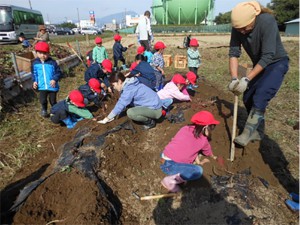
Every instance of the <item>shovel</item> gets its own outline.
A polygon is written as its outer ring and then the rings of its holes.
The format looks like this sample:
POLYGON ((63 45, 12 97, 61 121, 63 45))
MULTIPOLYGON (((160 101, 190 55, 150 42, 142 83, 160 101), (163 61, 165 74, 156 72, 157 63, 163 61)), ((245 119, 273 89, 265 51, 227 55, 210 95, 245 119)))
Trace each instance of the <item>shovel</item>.
POLYGON ((70 48, 73 53, 77 56, 84 66, 86 70, 87 69, 87 65, 85 63, 82 59, 74 49, 69 43, 68 41, 67 44, 69 48, 70 48))
POLYGON ((234 140, 236 136, 236 131, 237 119, 238 103, 238 95, 235 95, 234 98, 234 104, 233 121, 233 126, 232 131, 231 144, 230 157, 230 161, 232 162, 234 161, 235 149, 235 145, 234 140))

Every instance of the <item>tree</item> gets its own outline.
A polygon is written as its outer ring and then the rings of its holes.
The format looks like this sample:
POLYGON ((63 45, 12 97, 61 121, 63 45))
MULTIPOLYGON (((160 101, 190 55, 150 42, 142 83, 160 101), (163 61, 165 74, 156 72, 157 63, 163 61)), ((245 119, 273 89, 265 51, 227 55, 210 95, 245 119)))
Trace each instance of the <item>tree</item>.
POLYGON ((71 28, 69 29, 76 28, 76 25, 72 23, 66 22, 63 23, 59 26, 66 28, 71 28))
POLYGON ((231 11, 229 12, 227 12, 223 14, 221 13, 219 13, 219 15, 215 17, 214 22, 217 24, 227 24, 231 23, 231 11))
POLYGON ((270 5, 269 3, 268 6, 268 7, 274 11, 276 19, 279 25, 283 25, 286 22, 294 19, 299 18, 299 1, 297 0, 272 0, 270 5))

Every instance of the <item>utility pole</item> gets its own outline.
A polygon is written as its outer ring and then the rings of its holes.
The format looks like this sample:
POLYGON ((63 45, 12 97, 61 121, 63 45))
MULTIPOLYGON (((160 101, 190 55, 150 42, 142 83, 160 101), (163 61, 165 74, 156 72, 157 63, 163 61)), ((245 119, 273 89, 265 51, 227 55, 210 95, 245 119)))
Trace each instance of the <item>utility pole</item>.
POLYGON ((81 29, 80 22, 79 11, 77 7, 77 11, 78 23, 79 24, 78 28, 81 29))
POLYGON ((31 10, 32 9, 31 0, 29 0, 29 4, 31 10))

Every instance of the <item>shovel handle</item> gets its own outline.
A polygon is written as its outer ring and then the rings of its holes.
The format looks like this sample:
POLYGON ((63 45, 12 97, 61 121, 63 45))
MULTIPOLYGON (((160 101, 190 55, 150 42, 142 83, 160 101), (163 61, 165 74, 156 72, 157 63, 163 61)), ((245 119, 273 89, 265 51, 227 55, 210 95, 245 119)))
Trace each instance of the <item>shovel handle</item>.
POLYGON ((230 160, 231 162, 234 161, 235 149, 235 145, 234 140, 236 136, 236 130, 237 120, 238 104, 238 95, 235 95, 234 98, 234 103, 233 120, 233 125, 232 132, 231 145, 230 156, 230 160))
POLYGON ((176 193, 168 193, 166 194, 157 195, 149 196, 140 197, 140 200, 147 200, 158 199, 168 197, 173 197, 177 195, 176 193))

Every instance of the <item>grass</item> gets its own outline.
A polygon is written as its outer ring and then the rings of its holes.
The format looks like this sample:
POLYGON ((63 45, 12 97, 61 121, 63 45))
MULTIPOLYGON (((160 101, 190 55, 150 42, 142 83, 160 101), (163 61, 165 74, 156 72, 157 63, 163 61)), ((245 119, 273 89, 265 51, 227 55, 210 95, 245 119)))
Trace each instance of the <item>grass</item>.
MULTIPOLYGON (((45 142, 55 131, 55 127, 47 120, 42 119, 39 115, 40 106, 37 97, 25 107, 20 107, 18 113, 12 114, 8 114, 5 119, 1 122, 0 137, 0 145, 3 146, 0 150, 0 170, 2 174, 1 181, 1 188, 9 182, 18 170, 28 163, 34 155, 44 150, 45 142)), ((266 115, 267 130, 266 131, 269 136, 280 145, 281 149, 292 150, 298 141, 298 132, 293 130, 293 126, 299 121, 299 52, 298 42, 289 41, 283 43, 290 56, 290 68, 285 78, 281 88, 277 95, 269 104, 266 115)), ((224 47, 220 48, 199 48, 202 58, 202 64, 199 70, 199 76, 203 75, 206 79, 220 90, 227 92, 227 85, 230 79, 228 68, 228 48, 224 47)), ((58 96, 58 100, 65 98, 72 89, 76 88, 83 83, 83 78, 85 69, 81 66, 64 71, 64 77, 59 84, 61 88, 58 96)), ((77 36, 58 36, 51 39, 52 43, 64 43, 67 41, 72 42, 77 40, 85 42, 86 37, 79 35, 77 36)), ((177 73, 185 74, 188 69, 176 69, 172 66, 165 69, 165 72, 169 75, 177 73)), ((126 59, 128 63, 133 62, 136 49, 130 48, 126 54, 126 59)), ((167 48, 164 54, 185 54, 185 50, 174 48, 167 48)), ((2 46, 10 51, 15 51, 21 46, 17 45, 2 46)), ((248 56, 244 53, 239 61, 242 63, 249 63, 248 56)), ((101 35, 102 38, 111 38, 114 33, 108 32, 101 35)), ((81 44, 81 51, 86 52, 90 47, 81 44)), ((88 36, 92 46, 93 44, 94 36, 88 36)), ((112 50, 108 49, 109 56, 112 56, 112 50)), ((242 107, 242 100, 239 105, 242 107)))

